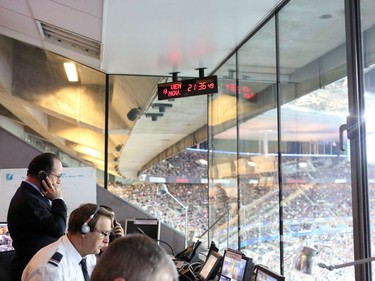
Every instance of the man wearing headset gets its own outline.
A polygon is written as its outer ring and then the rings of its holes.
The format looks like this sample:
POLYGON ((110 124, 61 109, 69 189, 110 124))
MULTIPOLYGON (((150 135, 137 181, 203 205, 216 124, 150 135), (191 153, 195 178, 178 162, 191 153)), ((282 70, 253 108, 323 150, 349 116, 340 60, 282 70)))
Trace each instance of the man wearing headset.
POLYGON ((55 242, 39 250, 30 261, 23 272, 21 281, 34 281, 38 280, 49 281, 88 281, 92 271, 96 263, 96 256, 104 248, 108 246, 109 240, 109 235, 113 227, 113 214, 107 210, 95 204, 86 203, 82 205, 71 213, 69 217, 68 228, 68 233, 55 242))
POLYGON ((19 281, 23 270, 26 265, 36 252, 43 247, 55 241, 64 234, 66 230, 67 214, 67 207, 62 197, 62 193, 60 187, 63 167, 61 161, 55 154, 49 153, 42 153, 35 157, 28 165, 27 176, 15 193, 9 205, 7 221, 10 234, 13 240, 13 245, 15 249, 15 254, 10 266, 10 274, 13 281, 19 281))

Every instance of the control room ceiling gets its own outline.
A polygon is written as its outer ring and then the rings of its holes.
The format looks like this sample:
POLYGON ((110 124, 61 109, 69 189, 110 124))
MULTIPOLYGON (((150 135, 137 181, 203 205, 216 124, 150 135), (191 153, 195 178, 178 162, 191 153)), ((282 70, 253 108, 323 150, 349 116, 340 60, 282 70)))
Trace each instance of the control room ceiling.
MULTIPOLYGON (((197 68, 204 67, 207 75, 224 60, 226 56, 230 53, 277 3, 277 0, 254 1, 240 0, 235 2, 211 0, 172 1, 162 0, 158 1, 100 0, 20 0, 14 1, 0 0, 0 34, 65 57, 107 74, 142 75, 140 79, 124 78, 130 80, 133 89, 143 89, 129 94, 129 103, 124 111, 133 106, 138 106, 145 112, 149 110, 155 96, 155 86, 166 76, 170 76, 170 72, 179 72, 179 77, 198 77, 197 68), (61 32, 69 38, 65 40, 46 35, 61 32), (73 38, 82 41, 82 45, 74 46, 68 42, 73 38)), ((159 122, 153 122, 144 116, 126 125, 125 137, 114 136, 110 148, 110 158, 116 155, 116 140, 124 144, 121 154, 120 166, 122 175, 134 177, 141 167, 154 159, 159 154, 168 150, 164 155, 176 153, 177 149, 172 147, 177 143, 188 144, 184 139, 196 132, 197 139, 206 137, 202 129, 207 123, 206 99, 202 96, 191 99, 176 99, 172 107, 159 122)), ((81 121, 73 127, 69 126, 63 131, 67 117, 60 119, 63 114, 57 114, 39 107, 24 111, 20 106, 28 107, 31 105, 14 99, 9 93, 2 96, 2 104, 16 119, 63 149, 67 143, 72 144, 65 151, 74 154, 82 144, 76 143, 66 136, 69 129, 70 135, 75 131, 77 136, 85 134, 91 128, 81 121), (47 116, 52 125, 49 129, 39 123, 41 119, 39 115, 47 116)), ((96 76, 82 75, 85 84, 95 83, 96 76)), ((96 132, 90 132, 89 136, 93 138, 96 132)), ((90 157, 82 158, 90 161, 90 157)), ((84 66, 80 71, 84 72, 84 66)))
MULTIPOLYGON (((206 76, 215 70, 236 47, 280 1, 274 0, 253 1, 239 0, 234 2, 221 0, 198 1, 200 0, 180 1, 79 0, 0 0, 0 35, 8 37, 45 51, 46 65, 53 67, 59 60, 56 55, 78 62, 82 85, 94 88, 98 86, 98 75, 92 75, 93 68, 101 73, 118 75, 114 85, 120 89, 126 88, 126 97, 114 105, 114 116, 110 117, 124 125, 122 129, 110 131, 109 151, 110 172, 116 173, 115 164, 120 169, 121 175, 134 178, 141 169, 207 138, 207 105, 205 96, 200 96, 169 101, 173 106, 167 109, 163 116, 155 122, 146 117, 144 113, 155 113, 158 109, 151 107, 155 101, 157 84, 169 77, 171 72, 179 72, 179 77, 198 77, 197 68, 204 67, 206 76), (135 107, 141 108, 143 114, 133 122, 125 118, 128 111, 135 107), (70 44, 71 39, 78 40, 79 44, 70 44), (117 157, 121 160, 117 164, 112 161, 117 157), (123 145, 119 155, 118 144, 123 145)), ((58 99, 54 99, 56 110, 42 104, 35 105, 36 94, 32 97, 17 96, 28 91, 21 91, 16 94, 4 82, 9 77, 1 75, 0 94, 1 112, 36 132, 67 153, 89 162, 100 168, 103 161, 103 140, 93 141, 103 133, 103 128, 97 126, 95 108, 86 104, 84 110, 70 115, 57 105, 58 99), (84 155, 83 146, 88 144, 87 140, 91 140, 92 148, 98 150, 100 156, 84 155), (44 126, 47 119, 50 126, 44 126)), ((291 57, 286 58, 288 75, 310 63, 317 63, 319 57, 309 57, 298 51, 300 47, 297 40, 289 43, 288 48, 296 50, 291 57)), ((318 2, 304 1, 293 1, 294 8, 303 12, 296 14, 298 23, 307 15, 316 19, 317 29, 322 23, 318 2)), ((303 48, 319 49, 319 42, 328 42, 321 51, 322 56, 333 48, 339 48, 345 41, 336 34, 330 34, 330 41, 315 35, 313 44, 303 48)), ((344 20, 341 1, 330 1, 331 5, 337 16, 332 18, 335 22, 344 20)), ((217 135, 226 138, 236 137, 232 129, 228 128, 217 135)), ((271 36, 259 42, 259 51, 272 40, 271 36)), ((309 37, 314 31, 308 24, 304 34, 309 37)), ((263 119, 272 118, 273 111, 263 115, 263 119)), ((343 120, 333 120, 332 125, 339 126, 343 120)), ((252 128, 245 122, 242 126, 251 132, 252 128)), ((258 56, 259 63, 269 59, 258 56)), ((225 106, 230 103, 217 102, 225 106)), ((315 53, 306 49, 307 54, 315 53)), ((48 104, 48 99, 40 102, 48 104)))

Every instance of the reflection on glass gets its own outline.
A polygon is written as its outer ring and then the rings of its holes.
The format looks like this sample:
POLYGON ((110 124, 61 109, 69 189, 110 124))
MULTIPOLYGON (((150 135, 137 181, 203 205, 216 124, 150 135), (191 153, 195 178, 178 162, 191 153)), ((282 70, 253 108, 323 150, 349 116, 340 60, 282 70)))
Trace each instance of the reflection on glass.
POLYGON ((1 88, 0 100, 2 115, 8 118, 8 129, 41 151, 48 151, 57 154, 68 167, 91 166, 101 169, 104 165, 104 149, 103 134, 104 126, 105 74, 77 63, 75 65, 78 72, 79 81, 73 83, 68 80, 64 67, 64 63, 72 63, 69 59, 41 49, 0 35, 0 55, 2 59, 0 80, 1 88))

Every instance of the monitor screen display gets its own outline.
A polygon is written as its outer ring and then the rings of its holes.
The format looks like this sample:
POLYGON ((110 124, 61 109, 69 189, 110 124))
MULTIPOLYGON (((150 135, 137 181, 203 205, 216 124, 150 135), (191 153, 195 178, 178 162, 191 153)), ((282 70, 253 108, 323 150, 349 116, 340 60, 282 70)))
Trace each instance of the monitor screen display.
POLYGON ((148 236, 153 239, 158 241, 160 238, 160 222, 156 219, 127 219, 125 223, 125 234, 130 234, 134 233, 139 234, 143 234, 148 236))
POLYGON ((222 281, 251 281, 254 266, 251 258, 244 256, 241 252, 230 249, 227 249, 225 252, 219 280, 222 281))
POLYGON ((266 267, 262 265, 256 265, 255 268, 255 281, 284 281, 285 279, 285 277, 278 274, 272 271, 266 267))
POLYGON ((215 278, 218 272, 221 265, 222 256, 218 253, 215 251, 211 251, 207 258, 206 262, 204 264, 200 270, 198 274, 198 277, 200 281, 207 281, 215 278))
POLYGON ((12 240, 10 236, 8 228, 7 223, 1 222, 0 225, 0 252, 10 251, 14 250, 13 246, 12 245, 12 240))

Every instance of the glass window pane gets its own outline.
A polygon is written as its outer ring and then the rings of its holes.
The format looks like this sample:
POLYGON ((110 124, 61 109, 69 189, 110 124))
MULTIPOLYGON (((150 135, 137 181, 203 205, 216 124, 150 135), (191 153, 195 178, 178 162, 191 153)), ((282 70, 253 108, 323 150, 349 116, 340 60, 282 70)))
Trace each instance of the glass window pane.
POLYGON ((236 65, 235 60, 235 56, 221 68, 220 72, 216 74, 220 85, 218 94, 215 94, 210 97, 208 109, 209 113, 208 127, 211 139, 209 143, 209 225, 213 225, 209 238, 214 240, 225 249, 227 247, 238 249, 238 237, 237 232, 238 228, 237 211, 237 181, 235 169, 235 161, 237 157, 237 145, 236 134, 232 134, 231 130, 236 127, 237 118, 236 99, 235 92, 228 94, 225 90, 225 81, 235 81, 236 74, 234 69, 236 65))
POLYGON ((239 75, 238 90, 239 130, 238 134, 239 140, 239 155, 236 163, 239 180, 240 206, 239 214, 241 229, 240 236, 241 250, 258 263, 264 264, 278 272, 280 267, 280 259, 276 258, 280 256, 279 213, 279 193, 277 161, 278 143, 276 100, 276 48, 275 19, 271 18, 239 51, 238 56, 239 75))
POLYGON ((348 112, 346 70, 344 1, 310 1, 303 0, 290 2, 279 14, 280 64, 281 135, 282 149, 281 153, 283 202, 283 215, 285 274, 289 280, 314 280, 318 276, 325 276, 330 280, 355 280, 353 267, 332 271, 315 267, 316 277, 296 272, 294 265, 296 255, 303 246, 316 249, 317 256, 313 258, 327 264, 335 264, 353 260, 353 236, 351 208, 350 162, 346 137, 344 145, 345 151, 340 151, 339 126, 345 123, 348 112))
POLYGON ((0 35, 0 45, 3 62, 3 71, 0 79, 3 86, 2 90, 0 110, 6 112, 6 116, 12 121, 7 122, 10 131, 14 132, 20 123, 26 127, 17 129, 16 135, 40 150, 56 153, 65 165, 71 167, 91 166, 100 169, 104 166, 104 128, 105 74, 90 68, 61 56, 15 40, 0 35), (74 63, 78 77, 78 81, 69 81, 64 67, 65 63, 74 63), (17 125, 11 123, 15 121, 17 125))

